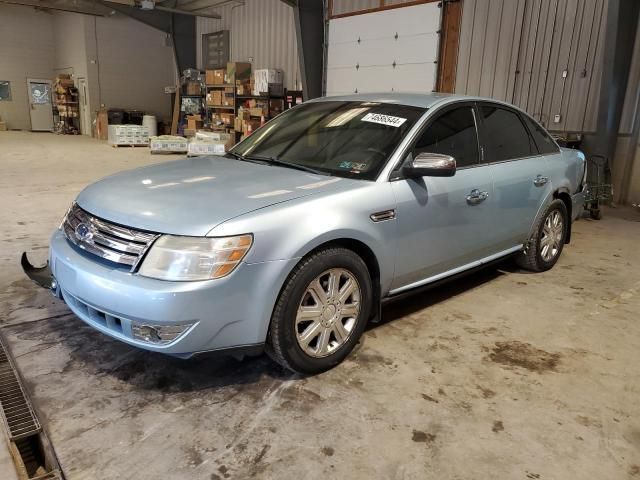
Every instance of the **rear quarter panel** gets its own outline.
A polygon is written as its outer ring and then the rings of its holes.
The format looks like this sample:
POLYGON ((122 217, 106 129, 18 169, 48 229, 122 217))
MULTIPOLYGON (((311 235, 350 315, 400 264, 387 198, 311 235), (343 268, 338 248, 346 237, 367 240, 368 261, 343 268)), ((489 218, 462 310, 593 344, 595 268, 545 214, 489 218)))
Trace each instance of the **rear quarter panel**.
MULTIPOLYGON (((572 197, 581 190, 581 186, 585 165, 585 156, 581 151, 573 149, 561 148, 560 152, 547 156, 546 166, 548 170, 545 175, 549 177, 551 187, 548 190, 547 196, 542 203, 534 220, 532 226, 535 224, 535 220, 541 215, 557 194, 561 193, 565 193, 572 197)), ((572 220, 574 220, 579 212, 575 204, 571 211, 572 220)))

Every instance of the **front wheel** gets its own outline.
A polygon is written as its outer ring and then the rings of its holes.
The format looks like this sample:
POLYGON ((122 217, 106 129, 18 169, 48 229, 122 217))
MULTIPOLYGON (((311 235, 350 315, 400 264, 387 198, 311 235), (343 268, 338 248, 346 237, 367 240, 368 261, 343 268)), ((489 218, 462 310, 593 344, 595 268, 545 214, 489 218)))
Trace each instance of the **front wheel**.
POLYGON ((293 371, 305 374, 313 374, 328 370, 342 361, 352 350, 364 330, 371 310, 372 292, 370 275, 364 261, 352 251, 344 248, 328 248, 319 251, 304 259, 293 271, 286 282, 274 309, 267 344, 267 352, 276 362, 293 371))
POLYGON ((534 227, 534 233, 527 246, 525 251, 517 258, 518 265, 528 270, 539 272, 548 270, 554 266, 558 259, 563 249, 568 229, 568 214, 566 206, 562 200, 556 199, 548 206, 543 215, 539 218, 534 227))

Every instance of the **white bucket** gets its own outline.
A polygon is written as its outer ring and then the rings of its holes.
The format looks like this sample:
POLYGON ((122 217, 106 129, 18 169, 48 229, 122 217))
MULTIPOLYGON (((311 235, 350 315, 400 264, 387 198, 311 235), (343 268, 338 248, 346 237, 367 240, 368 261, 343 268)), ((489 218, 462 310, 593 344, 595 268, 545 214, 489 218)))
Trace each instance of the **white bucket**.
POLYGON ((143 116, 142 125, 146 127, 147 127, 149 132, 149 136, 157 136, 157 121, 155 116, 151 115, 145 115, 143 116))

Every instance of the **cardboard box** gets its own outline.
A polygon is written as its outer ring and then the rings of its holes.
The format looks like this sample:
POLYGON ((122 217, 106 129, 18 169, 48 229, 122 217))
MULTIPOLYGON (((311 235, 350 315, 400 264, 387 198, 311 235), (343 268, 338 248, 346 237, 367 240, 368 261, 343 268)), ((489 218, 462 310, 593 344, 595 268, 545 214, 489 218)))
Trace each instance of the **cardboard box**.
POLYGON ((188 81, 185 88, 187 96, 188 95, 201 95, 202 91, 200 82, 194 81, 188 81))
POLYGON ((205 77, 207 85, 220 85, 225 84, 225 79, 226 69, 222 68, 223 69, 206 70, 206 74, 205 77))
POLYGON ((250 116, 257 117, 263 117, 261 116, 267 117, 268 115, 267 108, 265 107, 255 107, 249 109, 250 116))
POLYGON ((251 119, 249 120, 243 120, 243 130, 242 128, 243 135, 247 136, 250 135, 261 126, 261 124, 260 120, 256 119, 251 119))
POLYGON ((269 113, 271 117, 273 117, 285 110, 284 109, 284 99, 270 99, 269 102, 269 113))
POLYGON ((236 91, 237 95, 242 96, 252 95, 251 94, 251 83, 246 81, 237 80, 236 83, 236 91))
POLYGON ((216 142, 222 142, 225 146, 225 151, 227 151, 235 145, 235 133, 217 132, 201 131, 197 131, 195 137, 195 139, 199 141, 216 142))
MULTIPOLYGON (((253 78, 254 84, 253 91, 253 95, 261 95, 270 92, 269 85, 278 85, 282 86, 284 82, 284 74, 282 70, 278 69, 258 69, 254 71, 253 78)), ((283 93, 279 93, 280 96, 283 93)))
POLYGON ((196 132, 196 129, 192 129, 184 128, 183 131, 184 137, 190 138, 188 137, 194 137, 196 132))
POLYGON ((234 123, 234 117, 235 117, 233 113, 220 113, 219 116, 222 121, 225 125, 233 125, 234 123))
POLYGON ((245 82, 250 80, 251 76, 251 63, 245 62, 228 62, 227 65, 227 80, 229 84, 235 85, 237 81, 245 82))
POLYGON ((195 130, 194 131, 203 127, 203 121, 191 117, 187 117, 187 129, 191 130, 195 130))
POLYGON ((222 105, 222 92, 218 90, 212 90, 214 91, 210 91, 207 95, 207 104, 210 106, 218 106, 222 105))
POLYGON ((2 121, 0 121, 0 131, 7 131, 7 129, 6 122, 2 121))

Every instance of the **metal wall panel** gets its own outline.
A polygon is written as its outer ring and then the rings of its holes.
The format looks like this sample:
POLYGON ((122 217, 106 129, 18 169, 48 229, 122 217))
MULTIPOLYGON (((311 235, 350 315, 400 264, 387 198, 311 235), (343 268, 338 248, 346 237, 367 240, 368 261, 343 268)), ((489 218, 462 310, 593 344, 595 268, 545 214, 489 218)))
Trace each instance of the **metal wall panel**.
POLYGON ((279 68, 284 71, 285 87, 289 89, 302 89, 299 69, 293 9, 280 0, 245 0, 244 5, 231 3, 210 10, 221 15, 222 19, 197 18, 197 32, 199 39, 196 43, 197 47, 198 68, 202 68, 201 35, 226 29, 230 31, 230 61, 248 61, 253 58, 253 68, 279 68))
POLYGON ((595 131, 603 49, 603 34, 606 20, 607 0, 464 0, 456 85, 456 92, 490 97, 511 102, 521 107, 553 131, 595 131))
POLYGON ((640 117, 640 112, 636 112, 636 101, 637 97, 640 93, 640 21, 636 35, 634 49, 628 82, 623 109, 619 134, 631 134, 632 127, 634 116, 640 117))
POLYGON ((495 98, 502 100, 511 101, 515 75, 515 67, 520 39, 525 4, 525 0, 464 0, 461 24, 461 32, 456 80, 456 92, 495 98))

